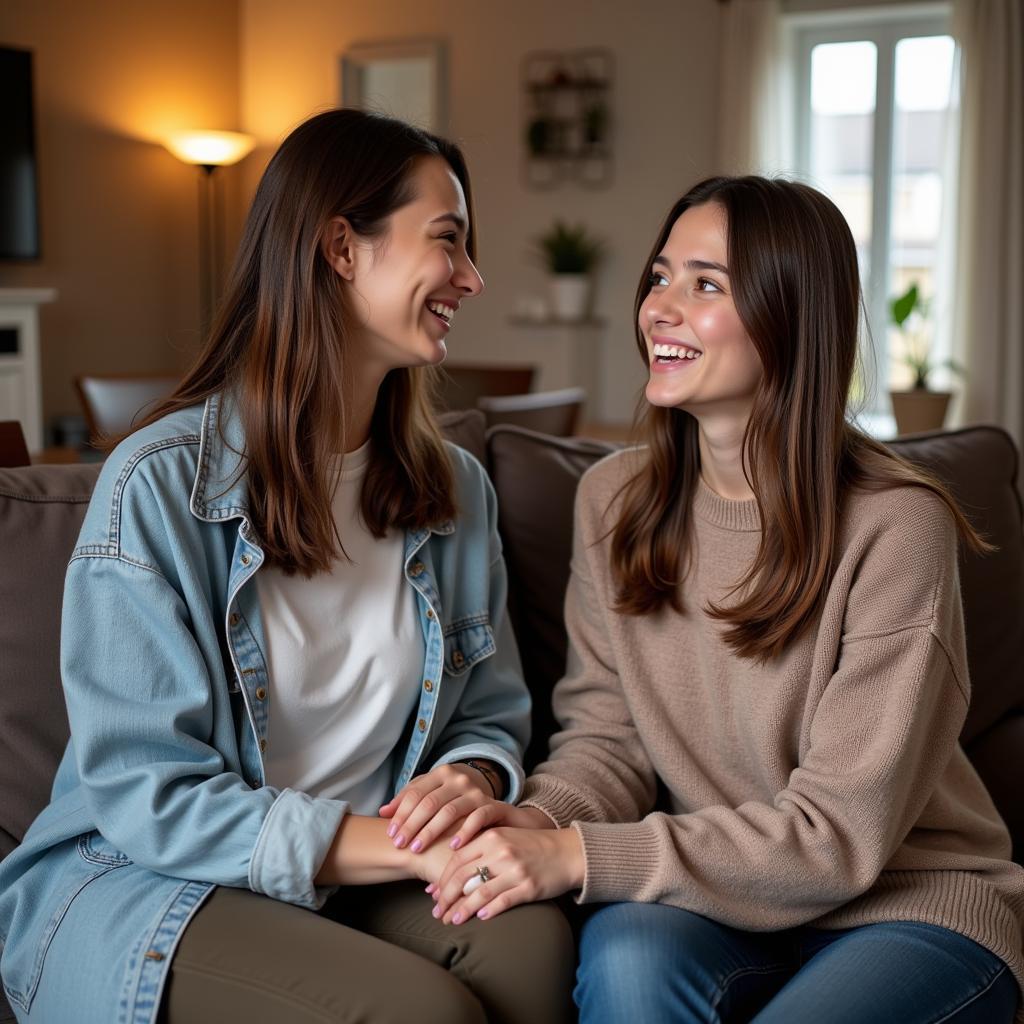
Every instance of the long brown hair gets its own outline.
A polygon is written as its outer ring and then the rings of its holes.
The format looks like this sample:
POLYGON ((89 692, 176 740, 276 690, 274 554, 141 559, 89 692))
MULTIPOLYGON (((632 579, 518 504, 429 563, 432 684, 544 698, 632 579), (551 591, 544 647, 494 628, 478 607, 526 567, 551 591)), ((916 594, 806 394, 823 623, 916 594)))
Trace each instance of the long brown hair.
MULTIPOLYGON (((446 160, 463 188, 470 219, 467 249, 475 257, 471 188, 464 157, 454 144, 394 119, 350 109, 336 109, 311 117, 287 136, 264 172, 251 208, 224 298, 202 351, 175 391, 139 423, 139 427, 226 389, 236 392, 245 435, 244 467, 247 474, 252 523, 270 564, 307 575, 327 570, 342 550, 333 520, 331 498, 336 482, 332 459, 341 429, 349 313, 340 280, 321 253, 321 240, 331 218, 345 216, 358 235, 382 237, 388 216, 413 198, 411 175, 418 160, 436 155, 446 160)), ((455 516, 453 470, 429 405, 432 368, 392 369, 381 385, 372 419, 373 456, 362 489, 362 516, 373 535, 382 536, 389 527, 416 529, 438 524, 455 516)))
MULTIPOLYGON (((910 485, 929 489, 947 505, 964 543, 974 551, 988 550, 941 483, 852 426, 845 413, 857 355, 860 286, 855 244, 844 217, 827 197, 804 184, 753 176, 707 178, 675 203, 660 230, 637 289, 634 313, 637 346, 646 365, 649 355, 639 324, 640 308, 651 289, 651 269, 678 218, 689 208, 713 202, 726 213, 728 264, 736 311, 760 358, 763 371, 743 441, 743 466, 757 502, 762 526, 759 548, 749 570, 729 593, 735 604, 709 606, 707 613, 728 625, 724 637, 738 655, 766 660, 777 655, 820 615, 835 568, 842 502, 852 488, 874 489, 910 485)), ((619 611, 640 615, 668 606, 683 611, 680 585, 687 574, 690 556, 689 510, 701 468, 697 420, 685 410, 644 405, 637 424, 649 450, 648 458, 620 492, 622 503, 612 533, 611 558, 619 611)))

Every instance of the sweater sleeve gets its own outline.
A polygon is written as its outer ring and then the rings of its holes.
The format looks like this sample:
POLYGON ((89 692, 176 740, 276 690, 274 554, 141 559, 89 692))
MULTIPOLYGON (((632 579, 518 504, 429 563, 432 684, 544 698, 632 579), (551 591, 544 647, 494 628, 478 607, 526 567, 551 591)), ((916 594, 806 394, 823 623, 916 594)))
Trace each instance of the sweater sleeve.
POLYGON ((656 796, 656 773, 640 739, 620 683, 613 647, 609 641, 604 603, 589 574, 588 558, 603 557, 601 546, 591 543, 604 514, 605 500, 590 487, 585 477, 577 494, 571 572, 564 608, 569 641, 566 674, 553 690, 553 712, 562 729, 552 737, 550 758, 536 768, 526 785, 521 805, 537 807, 561 827, 575 821, 634 822, 653 808, 656 796))
POLYGON ((659 902, 681 907, 746 930, 774 930, 808 923, 869 890, 921 814, 952 757, 968 705, 956 565, 956 540, 950 515, 929 496, 882 525, 866 543, 851 576, 839 654, 832 676, 807 721, 799 762, 772 801, 752 801, 736 806, 711 806, 686 814, 652 813, 634 823, 575 821, 584 848, 586 871, 580 902, 619 901, 659 902))

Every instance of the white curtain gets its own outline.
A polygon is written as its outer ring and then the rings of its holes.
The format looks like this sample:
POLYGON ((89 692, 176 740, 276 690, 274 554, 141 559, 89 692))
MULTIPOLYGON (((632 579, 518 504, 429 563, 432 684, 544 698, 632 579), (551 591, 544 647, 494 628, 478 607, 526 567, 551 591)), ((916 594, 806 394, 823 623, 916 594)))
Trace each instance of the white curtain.
POLYGON ((791 137, 788 63, 785 58, 781 33, 779 0, 727 0, 723 9, 719 90, 719 129, 717 171, 730 174, 758 173, 770 175, 790 170, 791 137))
POLYGON ((953 31, 961 50, 961 98, 958 251, 954 356, 967 370, 961 421, 995 423, 1010 431, 1019 448, 1024 447, 1024 4, 1019 0, 955 0, 953 31))

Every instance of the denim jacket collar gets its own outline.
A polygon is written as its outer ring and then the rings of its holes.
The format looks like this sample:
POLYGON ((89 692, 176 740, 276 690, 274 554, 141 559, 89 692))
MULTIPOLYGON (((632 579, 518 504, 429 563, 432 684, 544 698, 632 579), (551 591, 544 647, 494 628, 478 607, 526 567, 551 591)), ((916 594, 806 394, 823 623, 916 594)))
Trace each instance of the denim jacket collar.
MULTIPOLYGON (((206 399, 202 421, 197 470, 190 502, 191 512, 201 520, 218 521, 239 517, 249 520, 248 491, 244 460, 245 441, 242 423, 233 394, 225 390, 206 399)), ((449 535, 455 532, 455 521, 449 520, 435 526, 406 533, 405 554, 407 559, 426 542, 430 534, 449 535)))

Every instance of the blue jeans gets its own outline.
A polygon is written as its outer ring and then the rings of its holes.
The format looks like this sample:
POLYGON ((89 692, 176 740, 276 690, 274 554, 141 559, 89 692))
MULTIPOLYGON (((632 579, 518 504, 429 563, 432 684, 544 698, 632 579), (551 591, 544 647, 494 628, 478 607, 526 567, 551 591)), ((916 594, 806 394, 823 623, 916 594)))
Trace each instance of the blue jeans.
POLYGON ((974 942, 945 928, 912 922, 883 923, 836 931, 802 927, 774 933, 752 933, 734 929, 685 910, 657 904, 621 903, 602 906, 583 925, 575 996, 582 1024, 622 1024, 625 1020, 659 1024, 670 1022, 793 1024, 1011 1024, 1018 1001, 1018 985, 1003 961, 974 942))

